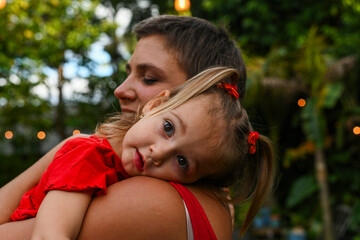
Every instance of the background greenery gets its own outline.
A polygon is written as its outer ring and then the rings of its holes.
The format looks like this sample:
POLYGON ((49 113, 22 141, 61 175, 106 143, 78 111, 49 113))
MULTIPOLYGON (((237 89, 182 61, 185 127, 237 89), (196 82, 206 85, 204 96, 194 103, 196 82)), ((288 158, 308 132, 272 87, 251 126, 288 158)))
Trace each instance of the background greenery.
MULTIPOLYGON (((315 239, 322 234, 324 223, 323 195, 324 191, 330 209, 345 205, 353 209, 346 239, 360 239, 360 161, 360 136, 353 133, 353 128, 360 125, 359 49, 360 43, 360 2, 353 0, 288 1, 274 0, 199 0, 191 2, 191 14, 228 28, 233 38, 241 48, 248 68, 247 96, 244 102, 256 129, 273 140, 278 160, 279 176, 274 198, 269 203, 272 212, 281 215, 281 225, 290 228, 300 225, 307 230, 309 239, 315 239), (302 108, 296 104, 301 97, 308 103, 302 108), (325 166, 325 179, 322 173, 318 166, 325 166)), ((134 24, 154 14, 178 14, 174 9, 174 1, 168 1, 52 0, 8 0, 6 7, 0 10, 0 181, 2 186, 37 160, 50 147, 58 141, 72 134, 74 128, 86 133, 91 133, 98 122, 108 114, 120 108, 112 93, 125 77, 124 66, 136 43, 130 31, 134 24), (63 93, 66 85, 81 78, 87 81, 87 91, 75 92, 71 98, 64 98, 63 93), (130 23, 122 35, 117 33, 116 16, 125 14, 124 9, 132 13, 130 23), (90 50, 95 42, 100 42, 109 60, 104 63, 92 58, 90 50), (50 93, 50 88, 56 88, 60 94, 51 94, 53 101, 41 97, 33 90, 40 86, 44 93, 50 93), (40 140, 36 138, 36 133, 41 130, 54 138, 53 143, 44 144, 49 139, 40 140), (72 62, 78 66, 71 76, 63 74, 63 67, 72 62), (105 64, 113 70, 104 76, 95 70, 105 64), (9 140, 3 136, 9 129, 15 136, 9 140), (108 15, 101 14, 100 9, 105 9, 108 15)), ((242 217, 239 210, 237 221, 242 217)), ((333 210, 333 220, 337 217, 333 210)))

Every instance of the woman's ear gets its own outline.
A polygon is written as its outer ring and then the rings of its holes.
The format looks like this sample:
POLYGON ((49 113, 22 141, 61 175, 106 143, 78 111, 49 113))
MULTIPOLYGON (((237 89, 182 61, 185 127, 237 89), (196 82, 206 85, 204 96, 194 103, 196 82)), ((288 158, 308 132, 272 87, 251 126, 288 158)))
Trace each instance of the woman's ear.
POLYGON ((168 90, 164 90, 161 92, 155 97, 146 103, 144 107, 143 108, 142 113, 145 114, 155 108, 159 106, 168 100, 170 96, 170 91, 168 90))

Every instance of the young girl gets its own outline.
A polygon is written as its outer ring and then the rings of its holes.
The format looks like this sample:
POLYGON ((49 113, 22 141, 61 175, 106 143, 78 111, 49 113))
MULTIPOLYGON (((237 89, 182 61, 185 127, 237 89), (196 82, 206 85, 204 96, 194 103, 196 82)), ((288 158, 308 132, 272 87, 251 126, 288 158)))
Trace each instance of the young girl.
POLYGON ((247 115, 240 103, 234 83, 238 77, 237 70, 219 67, 204 71, 174 90, 164 91, 143 106, 135 118, 125 114, 115 116, 97 127, 95 135, 89 138, 78 138, 68 141, 59 151, 38 185, 25 194, 18 208, 11 217, 13 221, 36 217, 33 239, 54 237, 75 239, 79 232, 83 219, 92 196, 105 194, 108 186, 118 181, 132 176, 143 175, 181 183, 197 183, 210 188, 234 187, 231 202, 236 203, 250 197, 252 201, 242 228, 242 233, 248 228, 271 185, 273 173, 273 162, 272 149, 267 139, 253 131, 247 115))

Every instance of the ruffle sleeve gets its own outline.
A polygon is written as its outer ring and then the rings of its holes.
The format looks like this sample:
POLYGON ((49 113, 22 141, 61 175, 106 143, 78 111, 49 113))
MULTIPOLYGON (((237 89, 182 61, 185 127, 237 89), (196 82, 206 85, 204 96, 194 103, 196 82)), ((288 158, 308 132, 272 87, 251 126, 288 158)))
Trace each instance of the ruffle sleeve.
POLYGON ((77 138, 70 140, 58 151, 48 169, 46 174, 47 178, 46 184, 44 190, 45 194, 51 190, 80 191, 93 191, 94 194, 99 195, 105 194, 107 190, 107 186, 119 181, 117 175, 113 167, 106 165, 106 162, 104 158, 104 151, 108 153, 111 152, 115 154, 113 151, 109 151, 109 149, 104 149, 104 145, 99 142, 99 139, 90 138, 77 138))

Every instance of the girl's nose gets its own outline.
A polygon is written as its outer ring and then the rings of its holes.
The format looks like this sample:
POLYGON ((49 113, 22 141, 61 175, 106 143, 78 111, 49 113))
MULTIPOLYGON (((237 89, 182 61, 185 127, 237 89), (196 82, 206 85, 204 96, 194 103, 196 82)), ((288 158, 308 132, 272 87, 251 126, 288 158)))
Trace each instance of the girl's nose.
POLYGON ((172 146, 169 144, 159 144, 157 145, 151 145, 150 147, 151 157, 155 166, 159 166, 165 162, 166 160, 170 158, 171 154, 173 151, 172 146))

